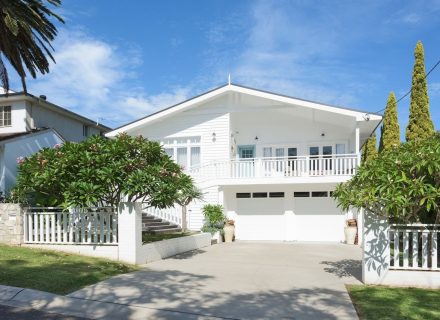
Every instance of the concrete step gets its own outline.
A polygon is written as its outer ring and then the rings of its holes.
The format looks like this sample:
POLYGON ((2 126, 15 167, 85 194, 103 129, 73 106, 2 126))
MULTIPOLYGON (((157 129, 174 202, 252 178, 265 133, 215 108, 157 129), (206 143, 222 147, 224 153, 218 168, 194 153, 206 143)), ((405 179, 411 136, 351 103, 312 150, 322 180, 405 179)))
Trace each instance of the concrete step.
POLYGON ((156 233, 167 233, 180 232, 183 230, 179 227, 172 227, 174 228, 169 228, 157 230, 152 230, 149 232, 156 233))
POLYGON ((142 218, 142 222, 167 222, 163 220, 164 219, 156 218, 142 218))
POLYGON ((154 222, 146 221, 148 222, 143 221, 142 224, 144 226, 166 226, 171 224, 169 223, 164 221, 158 222, 154 222))
POLYGON ((161 230, 173 228, 177 228, 180 226, 169 224, 168 225, 152 226, 146 226, 147 229, 151 231, 161 230))

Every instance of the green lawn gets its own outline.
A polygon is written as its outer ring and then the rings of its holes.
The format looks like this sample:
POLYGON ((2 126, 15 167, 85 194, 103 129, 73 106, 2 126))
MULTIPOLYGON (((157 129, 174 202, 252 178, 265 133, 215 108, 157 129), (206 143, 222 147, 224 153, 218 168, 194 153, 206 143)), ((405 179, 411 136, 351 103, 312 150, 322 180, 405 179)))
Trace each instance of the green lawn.
POLYGON ((197 233, 194 232, 184 232, 164 233, 158 233, 158 234, 147 232, 143 232, 142 236, 143 242, 144 243, 149 243, 164 240, 170 239, 187 236, 192 235, 197 233))
POLYGON ((108 260, 45 250, 27 248, 14 246, 0 245, 0 284, 21 287, 30 288, 60 294, 66 294, 116 275, 136 271, 138 267, 108 260))
POLYGON ((373 319, 377 320, 386 319, 421 319, 425 320, 436 319, 440 319, 440 290, 435 290, 412 288, 394 288, 379 286, 370 286, 354 285, 348 287, 351 298, 361 319, 373 319))

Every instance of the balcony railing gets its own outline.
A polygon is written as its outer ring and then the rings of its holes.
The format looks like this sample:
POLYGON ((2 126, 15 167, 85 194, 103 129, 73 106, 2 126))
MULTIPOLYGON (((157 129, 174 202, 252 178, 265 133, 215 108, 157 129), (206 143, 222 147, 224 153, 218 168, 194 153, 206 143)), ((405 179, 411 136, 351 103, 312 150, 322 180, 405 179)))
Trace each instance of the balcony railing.
POLYGON ((359 164, 359 156, 355 154, 339 154, 337 155, 303 156, 291 157, 280 157, 240 159, 232 159, 215 161, 200 166, 189 168, 188 173, 197 179, 205 180, 212 179, 237 179, 258 178, 303 177, 340 176, 354 175, 359 164))

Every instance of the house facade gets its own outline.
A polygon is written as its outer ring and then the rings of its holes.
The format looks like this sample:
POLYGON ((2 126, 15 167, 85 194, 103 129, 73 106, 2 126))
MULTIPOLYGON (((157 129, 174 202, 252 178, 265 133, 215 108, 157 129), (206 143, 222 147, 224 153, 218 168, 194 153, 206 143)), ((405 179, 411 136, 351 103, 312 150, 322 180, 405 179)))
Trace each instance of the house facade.
POLYGON ((27 93, 21 93, 11 92, 7 94, 0 94, 0 192, 6 193, 15 185, 17 170, 17 161, 23 158, 33 154, 46 147, 52 147, 65 141, 71 141, 78 142, 83 140, 92 135, 102 135, 112 130, 105 126, 98 124, 92 120, 75 113, 49 102, 44 96, 37 97, 27 93))
POLYGON ((106 135, 111 138, 123 132, 133 135, 141 135, 151 140, 159 141, 167 153, 191 175, 204 193, 204 201, 192 203, 189 208, 189 229, 198 230, 203 226, 202 206, 207 203, 222 204, 229 218, 236 220, 236 238, 242 240, 327 241, 341 241, 344 237, 345 219, 357 216, 355 212, 342 212, 331 197, 332 192, 338 183, 346 181, 355 173, 360 161, 360 148, 382 120, 380 115, 308 101, 232 84, 228 84, 116 129, 106 135))

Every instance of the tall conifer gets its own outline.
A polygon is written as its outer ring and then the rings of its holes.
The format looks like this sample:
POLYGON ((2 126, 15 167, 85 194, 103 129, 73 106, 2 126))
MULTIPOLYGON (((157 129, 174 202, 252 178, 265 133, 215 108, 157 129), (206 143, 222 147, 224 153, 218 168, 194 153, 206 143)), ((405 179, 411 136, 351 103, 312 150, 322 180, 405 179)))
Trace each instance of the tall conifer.
POLYGON ((377 157, 378 153, 376 147, 376 133, 374 132, 367 140, 363 146, 361 159, 362 163, 368 162, 368 161, 377 157))
POLYGON ((400 127, 398 122, 397 105, 396 98, 394 92, 390 92, 387 103, 383 120, 383 125, 381 129, 381 135, 379 147, 379 152, 387 151, 399 145, 400 143, 400 127))
POLYGON ((433 123, 429 111, 429 101, 427 89, 427 84, 424 61, 424 50, 421 41, 418 41, 414 52, 415 60, 412 79, 410 110, 409 122, 406 131, 406 140, 409 141, 427 138, 435 134, 433 123))

